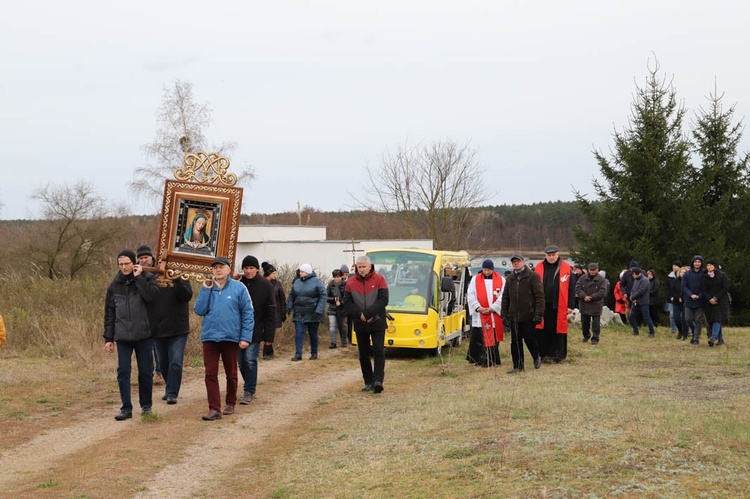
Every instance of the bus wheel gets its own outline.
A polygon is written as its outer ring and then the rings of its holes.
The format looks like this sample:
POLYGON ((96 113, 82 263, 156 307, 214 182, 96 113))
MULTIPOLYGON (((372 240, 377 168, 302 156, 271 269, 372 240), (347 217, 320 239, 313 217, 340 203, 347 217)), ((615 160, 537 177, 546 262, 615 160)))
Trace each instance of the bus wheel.
POLYGON ((456 348, 460 346, 461 345, 462 337, 463 336, 459 335, 451 340, 451 347, 456 348))

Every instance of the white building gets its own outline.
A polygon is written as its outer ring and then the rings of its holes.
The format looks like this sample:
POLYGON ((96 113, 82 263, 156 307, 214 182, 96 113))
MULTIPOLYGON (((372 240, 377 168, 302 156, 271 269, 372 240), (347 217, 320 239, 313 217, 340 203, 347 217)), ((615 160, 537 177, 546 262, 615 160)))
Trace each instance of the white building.
POLYGON ((285 266, 294 268, 303 263, 310 263, 319 276, 325 280, 331 277, 332 270, 340 268, 343 263, 351 267, 357 255, 363 255, 366 250, 377 248, 406 248, 433 249, 432 239, 389 239, 367 240, 326 240, 326 227, 322 226, 251 225, 242 225, 239 229, 235 268, 240 273, 243 258, 248 255, 255 256, 260 262, 267 261, 272 263, 278 268, 285 266))

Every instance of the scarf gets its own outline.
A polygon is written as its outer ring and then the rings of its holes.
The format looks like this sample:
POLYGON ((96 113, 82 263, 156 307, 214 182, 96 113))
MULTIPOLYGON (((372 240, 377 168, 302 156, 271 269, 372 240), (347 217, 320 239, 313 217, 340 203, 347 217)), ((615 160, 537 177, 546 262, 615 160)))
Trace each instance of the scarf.
MULTIPOLYGON (((489 314, 480 314, 480 318, 482 323, 483 341, 485 347, 494 347, 499 341, 503 341, 503 337, 504 329, 501 318, 496 312, 493 311, 489 314)), ((487 292, 484 275, 478 276, 475 280, 477 300, 482 307, 489 307, 497 299, 502 295, 502 280, 500 276, 497 272, 493 272, 492 277, 492 289, 493 291, 492 302, 487 295, 487 292)))

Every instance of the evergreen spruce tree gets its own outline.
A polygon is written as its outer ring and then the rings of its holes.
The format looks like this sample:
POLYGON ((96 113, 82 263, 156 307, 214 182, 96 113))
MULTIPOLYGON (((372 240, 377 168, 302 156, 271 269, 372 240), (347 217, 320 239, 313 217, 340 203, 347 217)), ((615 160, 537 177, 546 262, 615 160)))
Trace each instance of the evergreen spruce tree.
POLYGON ((689 229, 691 237, 696 239, 703 257, 717 260, 723 269, 729 274, 737 305, 744 305, 750 301, 750 297, 745 283, 750 283, 750 270, 746 264, 746 249, 750 240, 745 228, 750 214, 750 187, 748 171, 748 154, 739 155, 737 149, 742 136, 742 122, 733 123, 734 105, 724 112, 722 98, 715 90, 709 99, 708 109, 700 108, 692 131, 694 151, 700 160, 700 166, 695 173, 695 184, 687 196, 688 204, 695 207, 689 229))
POLYGON ((689 162, 690 144, 683 135, 682 128, 685 110, 678 104, 674 87, 659 75, 658 62, 649 71, 645 86, 636 88, 628 129, 613 134, 614 144, 610 158, 595 149, 594 154, 600 168, 602 180, 593 180, 597 199, 591 200, 576 192, 576 197, 581 211, 593 228, 589 231, 580 226, 573 227, 580 248, 573 257, 580 261, 596 261, 614 277, 635 258, 643 268, 651 267, 663 272, 675 258, 688 258, 683 229, 686 222, 683 214, 686 208, 683 195, 690 181, 692 171, 689 162))

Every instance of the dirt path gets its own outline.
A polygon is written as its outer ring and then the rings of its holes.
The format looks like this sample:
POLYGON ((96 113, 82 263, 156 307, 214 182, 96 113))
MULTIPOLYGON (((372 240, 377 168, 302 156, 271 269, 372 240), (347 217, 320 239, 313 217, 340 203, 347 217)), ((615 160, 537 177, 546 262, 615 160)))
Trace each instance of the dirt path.
MULTIPOLYGON (((260 363, 258 397, 250 406, 238 406, 237 414, 216 422, 197 422, 206 409, 203 379, 193 379, 183 384, 178 405, 168 406, 154 395, 154 410, 166 420, 157 438, 165 438, 164 429, 175 435, 188 431, 194 437, 189 445, 181 449, 179 461, 162 467, 150 463, 151 471, 135 489, 140 497, 184 497, 206 492, 210 479, 228 472, 241 456, 246 456, 269 435, 283 430, 300 418, 320 399, 345 389, 358 390, 361 379, 354 351, 337 350, 318 362, 291 363, 286 358, 260 363), (262 431, 252 431, 262 422, 262 431)), ((40 492, 38 484, 53 475, 58 482, 68 481, 75 490, 76 475, 86 469, 86 462, 77 467, 70 462, 80 461, 79 456, 105 454, 108 447, 113 454, 127 449, 130 440, 133 446, 140 445, 138 439, 150 426, 137 418, 123 422, 115 422, 110 411, 99 411, 84 421, 52 430, 0 455, 0 489, 5 494, 15 490, 17 494, 40 492)), ((88 492, 90 485, 83 485, 77 492, 88 492)), ((125 490, 111 495, 120 497, 125 490)))

